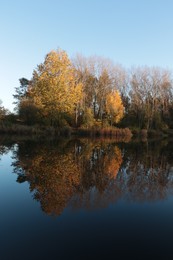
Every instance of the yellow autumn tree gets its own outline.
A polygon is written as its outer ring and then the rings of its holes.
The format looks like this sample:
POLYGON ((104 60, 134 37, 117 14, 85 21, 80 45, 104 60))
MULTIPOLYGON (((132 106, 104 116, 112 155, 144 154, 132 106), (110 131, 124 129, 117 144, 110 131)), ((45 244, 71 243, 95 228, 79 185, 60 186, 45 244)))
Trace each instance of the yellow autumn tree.
POLYGON ((117 90, 113 90, 107 94, 106 99, 106 113, 108 116, 111 125, 115 123, 117 123, 123 118, 124 112, 124 108, 121 97, 118 91, 117 90))
POLYGON ((52 125, 58 124, 62 124, 62 118, 66 115, 73 115, 77 120, 77 109, 80 107, 79 104, 81 102, 83 93, 82 90, 82 84, 77 82, 79 81, 76 78, 74 69, 65 51, 59 49, 56 51, 52 51, 46 55, 44 62, 37 66, 37 69, 33 71, 33 76, 30 91, 30 96, 33 100, 34 104, 39 110, 42 116, 52 125))

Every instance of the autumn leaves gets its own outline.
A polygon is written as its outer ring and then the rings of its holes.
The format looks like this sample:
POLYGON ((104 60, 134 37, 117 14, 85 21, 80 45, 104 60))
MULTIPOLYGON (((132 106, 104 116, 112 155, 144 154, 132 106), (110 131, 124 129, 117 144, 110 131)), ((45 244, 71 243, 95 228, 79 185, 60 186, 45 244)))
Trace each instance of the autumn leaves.
POLYGON ((92 126, 97 124, 97 120, 112 125, 120 121, 123 116, 124 110, 120 95, 116 88, 115 84, 110 83, 111 79, 109 73, 106 69, 106 67, 102 68, 99 73, 95 71, 91 71, 87 66, 84 68, 77 68, 74 63, 71 62, 66 52, 59 49, 56 51, 52 51, 46 55, 44 62, 37 66, 36 70, 34 70, 32 79, 30 80, 24 95, 20 98, 19 107, 19 114, 23 116, 23 120, 27 123, 27 115, 24 111, 29 111, 32 113, 33 123, 42 123, 53 126, 61 126, 68 125, 78 127, 83 125, 88 126, 92 126), (28 105, 30 107, 26 109, 28 105))

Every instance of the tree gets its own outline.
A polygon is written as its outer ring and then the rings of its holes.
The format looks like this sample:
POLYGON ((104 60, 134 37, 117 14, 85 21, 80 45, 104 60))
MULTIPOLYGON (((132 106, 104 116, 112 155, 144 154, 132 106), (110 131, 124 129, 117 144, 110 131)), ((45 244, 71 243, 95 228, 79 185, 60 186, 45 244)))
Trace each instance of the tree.
MULTIPOLYGON (((119 89, 121 96, 125 96, 126 82, 126 76, 125 72, 122 67, 117 65, 115 66, 111 60, 107 59, 101 57, 93 56, 86 58, 78 54, 74 60, 73 58, 73 63, 79 77, 83 84, 84 94, 84 107, 93 110, 93 115, 96 120, 102 120, 102 126, 105 119, 106 109, 106 98, 108 94, 112 91, 116 91, 119 89)), ((122 116, 119 117, 122 118, 122 116)))
POLYGON ((9 115, 9 111, 3 107, 5 106, 2 105, 2 101, 0 99, 0 121, 3 120, 5 119, 3 118, 5 118, 8 113, 9 115))
POLYGON ((112 90, 108 95, 107 93, 106 100, 106 112, 111 125, 117 123, 123 118, 124 112, 124 106, 123 106, 121 98, 119 92, 115 90, 112 90))
POLYGON ((33 74, 32 82, 30 92, 30 97, 32 97, 33 101, 36 106, 40 111, 43 117, 49 119, 49 123, 52 125, 56 125, 61 124, 66 115, 72 115, 75 120, 77 125, 78 115, 83 94, 82 88, 82 84, 77 80, 74 69, 71 64, 66 52, 59 49, 58 51, 52 51, 46 55, 44 62, 37 67, 33 74))
POLYGON ((21 102, 22 102, 22 100, 26 98, 28 94, 28 89, 30 82, 28 79, 24 78, 20 78, 19 80, 20 84, 20 86, 15 88, 15 92, 16 92, 13 96, 16 101, 13 103, 16 104, 16 110, 18 110, 21 102))
MULTIPOLYGON (((133 117, 135 122, 139 128, 144 128, 148 129, 155 128, 160 128, 165 127, 166 118, 168 117, 169 109, 171 103, 172 97, 172 82, 171 75, 169 71, 158 68, 152 67, 139 67, 134 69, 132 73, 130 82, 131 84, 131 89, 130 94, 131 102, 130 106, 129 115, 133 117)), ((131 119, 131 124, 133 121, 131 119)))
POLYGON ((16 87, 15 90, 16 93, 13 96, 16 101, 13 103, 16 104, 15 110, 17 111, 20 121, 29 125, 31 125, 35 123, 38 123, 39 118, 38 116, 39 112, 37 108, 34 104, 32 99, 30 96, 31 81, 25 78, 20 78, 22 79, 19 79, 20 84, 19 87, 16 87))

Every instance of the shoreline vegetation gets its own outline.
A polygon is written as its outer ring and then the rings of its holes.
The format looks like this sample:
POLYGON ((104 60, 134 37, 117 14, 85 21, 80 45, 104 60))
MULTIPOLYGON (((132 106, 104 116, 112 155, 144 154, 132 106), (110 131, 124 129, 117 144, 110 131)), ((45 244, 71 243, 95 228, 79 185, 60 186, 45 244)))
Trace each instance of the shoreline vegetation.
POLYGON ((100 128, 96 127, 88 128, 72 128, 68 126, 61 127, 41 126, 32 126, 16 124, 10 124, 6 125, 1 123, 0 128, 0 137, 6 136, 10 137, 9 136, 18 138, 20 137, 24 139, 27 138, 49 139, 49 138, 53 139, 60 138, 69 138, 73 137, 82 138, 101 138, 105 139, 109 138, 121 142, 128 142, 132 140, 136 140, 137 139, 145 141, 149 138, 162 138, 173 137, 173 129, 167 129, 163 131, 156 131, 152 129, 148 131, 145 129, 132 129, 126 128, 108 127, 100 128))
POLYGON ((43 63, 39 64, 33 72, 33 76, 30 80, 23 78, 19 79, 20 84, 15 89, 15 93, 13 96, 15 100, 15 113, 10 112, 2 106, 2 102, 0 102, 0 135, 34 136, 46 138, 51 136, 52 138, 73 136, 97 138, 113 138, 119 140, 129 140, 133 137, 142 139, 173 136, 173 80, 172 73, 167 70, 155 67, 140 67, 134 68, 129 71, 125 70, 122 66, 116 65, 110 60, 97 56, 86 58, 81 55, 77 55, 73 60, 70 60, 66 52, 60 49, 49 52, 45 57, 43 63))
POLYGON ((15 124, 11 124, 13 125, 0 125, 0 135, 32 136, 39 137, 52 137, 56 138, 61 137, 69 137, 73 136, 80 137, 88 137, 95 138, 100 137, 104 138, 125 139, 130 140, 132 136, 132 133, 129 128, 117 128, 113 127, 97 128, 72 128, 68 126, 54 128, 56 127, 35 126, 31 126, 15 124))

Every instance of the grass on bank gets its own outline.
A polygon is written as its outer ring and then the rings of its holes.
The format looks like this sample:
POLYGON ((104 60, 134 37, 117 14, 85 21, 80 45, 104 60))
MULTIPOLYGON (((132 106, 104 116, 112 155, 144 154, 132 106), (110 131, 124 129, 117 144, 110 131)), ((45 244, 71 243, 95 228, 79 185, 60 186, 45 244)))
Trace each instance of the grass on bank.
POLYGON ((67 126, 57 128, 45 126, 36 126, 38 125, 32 126, 13 124, 9 125, 1 124, 0 127, 0 134, 19 135, 24 135, 29 136, 27 135, 46 136, 69 136, 74 135, 84 137, 106 137, 119 138, 123 138, 125 137, 130 138, 132 137, 132 133, 129 128, 117 128, 113 127, 97 128, 71 128, 67 126))

